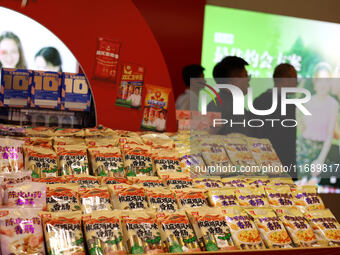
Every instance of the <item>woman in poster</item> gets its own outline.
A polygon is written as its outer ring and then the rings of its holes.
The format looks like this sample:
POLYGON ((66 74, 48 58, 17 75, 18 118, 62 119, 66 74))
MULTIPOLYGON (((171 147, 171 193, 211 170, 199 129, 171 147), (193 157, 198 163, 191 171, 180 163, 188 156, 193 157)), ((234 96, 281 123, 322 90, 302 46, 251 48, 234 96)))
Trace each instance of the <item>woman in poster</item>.
POLYGON ((17 68, 26 69, 26 63, 23 52, 22 47, 20 40, 18 36, 11 32, 5 31, 7 32, 3 32, 0 36, 0 68, 17 68))
POLYGON ((298 122, 298 129, 301 134, 297 141, 297 165, 300 171, 300 176, 305 178, 318 175, 318 173, 314 171, 307 171, 313 167, 316 169, 322 168, 322 164, 326 163, 326 158, 332 143, 339 106, 337 101, 329 95, 331 87, 331 80, 326 78, 331 78, 331 66, 322 62, 315 67, 313 82, 315 93, 311 98, 311 100, 304 105, 312 115, 303 115, 299 112, 297 112, 298 122), (312 163, 314 166, 310 167, 312 163))

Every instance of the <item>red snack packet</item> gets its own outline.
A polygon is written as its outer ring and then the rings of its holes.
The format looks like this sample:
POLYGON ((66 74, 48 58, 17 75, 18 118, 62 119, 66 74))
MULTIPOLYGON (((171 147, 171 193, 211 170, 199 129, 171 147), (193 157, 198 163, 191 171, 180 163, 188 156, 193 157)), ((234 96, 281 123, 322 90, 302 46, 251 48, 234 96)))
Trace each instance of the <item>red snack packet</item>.
POLYGON ((94 78, 101 79, 109 80, 115 82, 116 80, 118 64, 120 46, 119 42, 110 39, 99 37, 97 43, 96 57, 94 73, 94 78))

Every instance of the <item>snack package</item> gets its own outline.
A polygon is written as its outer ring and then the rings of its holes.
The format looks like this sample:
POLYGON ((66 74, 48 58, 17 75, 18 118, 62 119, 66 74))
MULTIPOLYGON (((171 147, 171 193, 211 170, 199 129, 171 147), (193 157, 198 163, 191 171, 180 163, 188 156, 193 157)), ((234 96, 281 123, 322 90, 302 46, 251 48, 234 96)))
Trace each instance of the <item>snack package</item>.
MULTIPOLYGON (((84 130, 82 129, 64 128, 56 128, 54 132, 54 136, 59 137, 83 137, 85 134, 84 130)), ((66 139, 65 141, 67 141, 66 139)), ((76 142, 75 144, 77 144, 76 142)))
POLYGON ((117 211, 98 211, 82 217, 83 224, 84 228, 84 232, 89 252, 92 255, 122 255, 127 254, 123 242, 123 238, 121 225, 120 218, 120 213, 117 211))
POLYGON ((304 213, 305 218, 307 219, 315 234, 319 242, 323 246, 340 246, 340 224, 332 213, 329 209, 321 209, 319 210, 315 210, 304 213))
POLYGON ((4 202, 3 200, 5 206, 24 207, 40 207, 44 209, 46 208, 46 184, 42 183, 28 182, 24 182, 26 183, 12 184, 5 185, 4 192, 4 202))
POLYGON ((178 208, 175 196, 174 195, 171 191, 163 188, 154 188, 152 189, 146 189, 145 192, 147 197, 148 203, 150 208, 154 208, 157 212, 161 212, 165 211, 170 212, 175 212, 178 208))
POLYGON ((246 187, 248 186, 247 179, 244 177, 230 177, 226 178, 222 178, 221 180, 225 187, 246 187))
POLYGON ((85 255, 84 240, 82 231, 81 218, 81 212, 57 212, 53 213, 49 212, 41 212, 40 215, 42 219, 43 223, 45 240, 48 254, 64 254, 81 255, 85 255))
POLYGON ((223 139, 223 144, 231 161, 233 165, 238 166, 257 166, 256 162, 248 146, 248 145, 247 141, 241 138, 227 138, 223 139))
MULTIPOLYGON (((253 138, 247 137, 246 140, 257 164, 262 167, 265 166, 271 166, 276 167, 279 169, 283 166, 275 151, 269 139, 265 139, 253 138)), ((265 171, 269 174, 274 174, 275 176, 275 172, 271 172, 269 168, 265 171)), ((280 175, 280 172, 276 173, 280 175)))
POLYGON ((145 134, 141 136, 142 139, 145 144, 155 147, 160 148, 172 148, 174 147, 174 143, 172 139, 169 138, 166 134, 162 133, 148 133, 150 134, 145 134))
POLYGON ((105 127, 101 125, 96 126, 98 127, 90 128, 86 128, 85 131, 85 137, 96 137, 101 138, 105 137, 118 136, 118 132, 115 130, 110 129, 112 128, 105 127))
POLYGON ((119 54, 120 46, 120 42, 113 40, 107 38, 99 37, 97 41, 97 46, 94 73, 94 78, 108 80, 115 82, 116 81, 118 65, 119 54))
POLYGON ((238 249, 234 245, 231 235, 230 230, 227 224, 225 217, 222 212, 221 208, 215 208, 204 207, 200 208, 194 208, 186 209, 187 214, 194 229, 198 239, 205 251, 232 250, 238 249))
POLYGON ((46 127, 40 126, 42 127, 26 127, 26 135, 29 137, 53 137, 54 135, 54 128, 52 127, 46 127))
POLYGON ((293 193, 293 198, 296 205, 299 209, 303 212, 319 209, 325 209, 325 206, 320 196, 317 192, 318 187, 316 186, 307 185, 303 186, 297 186, 296 188, 292 189, 293 193))
POLYGON ((128 136, 125 136, 120 135, 122 136, 120 136, 118 141, 120 145, 125 147, 125 148, 129 148, 129 146, 124 146, 125 145, 129 144, 144 145, 144 143, 140 137, 136 135, 129 136, 128 135, 130 134, 124 134, 128 136))
POLYGON ((252 186, 259 187, 263 186, 267 186, 271 185, 271 180, 273 180, 268 178, 268 177, 248 177, 247 180, 247 186, 251 187, 252 186))
POLYGON ((52 145, 52 137, 26 137, 25 140, 25 145, 28 146, 38 146, 51 149, 53 148, 52 145))
POLYGON ((258 208, 252 208, 250 209, 245 209, 246 212, 254 218, 254 221, 260 232, 263 240, 267 247, 271 249, 276 248, 292 248, 292 242, 283 224, 280 219, 275 213, 272 209, 258 208))
POLYGON ((161 213, 157 213, 157 221, 160 227, 162 240, 166 245, 167 251, 171 253, 190 252, 200 252, 200 247, 192 226, 186 214, 182 209, 174 213, 165 212, 161 213))
POLYGON ((126 184, 130 184, 130 183, 126 178, 118 177, 102 177, 101 181, 101 185, 103 185, 118 184, 122 183, 126 184))
POLYGON ((139 176, 137 177, 128 177, 129 181, 130 179, 133 184, 139 184, 146 188, 164 188, 165 186, 163 180, 156 176, 139 176))
POLYGON ((154 211, 149 209, 150 210, 136 211, 121 211, 122 215, 122 225, 124 236, 126 240, 126 245, 128 249, 128 253, 133 254, 138 254, 142 253, 149 254, 153 254, 164 253, 162 240, 161 239, 159 227, 156 222, 156 216, 154 211))
POLYGON ((167 150, 152 150, 154 151, 153 156, 153 160, 154 168, 157 172, 159 175, 163 172, 170 172, 168 171, 177 172, 182 172, 182 170, 180 164, 180 158, 178 154, 176 152, 167 150))
POLYGON ((141 187, 136 187, 124 184, 117 184, 113 185, 110 185, 109 188, 111 195, 113 203, 114 209, 129 210, 133 210, 144 209, 148 207, 144 189, 141 187))
POLYGON ((119 138, 118 136, 113 137, 111 136, 109 137, 89 137, 85 138, 85 142, 88 148, 101 147, 116 147, 118 146, 119 138))
POLYGON ((0 251, 2 255, 20 254, 31 255, 44 255, 45 253, 44 240, 42 224, 41 220, 37 212, 42 208, 0 208, 0 251))
POLYGON ((143 115, 143 119, 141 125, 141 129, 145 130, 163 132, 166 128, 166 122, 168 110, 169 95, 172 91, 168 88, 161 87, 150 85, 146 85, 146 92, 144 104, 143 115))
POLYGON ((279 186, 283 185, 287 185, 290 186, 291 189, 296 187, 296 185, 292 179, 293 178, 289 178, 285 177, 287 178, 271 178, 270 181, 271 185, 279 186))
POLYGON ((106 176, 123 177, 125 176, 124 167, 122 156, 121 152, 119 148, 108 148, 98 147, 96 148, 92 148, 88 149, 93 174, 97 176, 106 176))
POLYGON ((24 147, 25 153, 25 163, 26 169, 32 171, 32 177, 34 178, 47 177, 54 177, 58 176, 57 157, 56 153, 51 149, 37 146, 27 146, 29 147, 24 147))
POLYGON ((65 176, 65 180, 66 179, 68 183, 76 183, 80 186, 78 187, 87 188, 92 188, 97 187, 100 185, 100 181, 98 178, 98 177, 87 175, 81 174, 79 175, 71 175, 65 176))
POLYGON ((171 189, 176 189, 191 188, 193 185, 193 180, 187 174, 181 173, 172 173, 170 174, 164 174, 160 175, 161 179, 163 179, 166 184, 166 186, 170 188, 171 189))
POLYGON ((83 145, 85 144, 85 140, 83 138, 79 137, 71 137, 65 136, 67 137, 54 137, 53 140, 54 145, 76 145, 78 144, 83 145))
POLYGON ((216 176, 217 177, 197 178, 196 178, 192 181, 194 181, 193 186, 195 188, 207 189, 214 188, 223 188, 224 186, 224 185, 221 180, 221 178, 216 176))
POLYGON ((285 186, 283 185, 281 186, 268 186, 264 187, 265 190, 267 195, 268 201, 271 207, 291 207, 289 208, 295 207, 295 203, 294 202, 292 193, 289 186, 285 186))
POLYGON ((7 137, 0 137, 0 172, 17 172, 21 170, 23 170, 24 166, 23 154, 23 150, 22 146, 23 146, 25 142, 23 139, 19 140, 20 139, 14 139, 7 137))
POLYGON ((292 208, 279 208, 275 210, 277 214, 280 218, 287 230, 292 240, 297 247, 309 247, 318 246, 318 242, 316 237, 313 231, 308 222, 304 217, 302 213, 298 209, 292 208))
POLYGON ((235 206, 239 206, 235 192, 235 188, 226 188, 222 189, 208 189, 207 192, 208 199, 210 206, 217 207, 215 206, 221 207, 219 206, 226 207, 235 206))
POLYGON ((116 105, 131 108, 137 108, 137 109, 141 107, 142 97, 142 92, 144 76, 144 67, 140 65, 129 63, 122 65, 121 79, 119 84, 118 93, 116 101, 116 105))
POLYGON ((235 192, 238 202, 241 207, 269 207, 269 203, 267 199, 265 191, 263 187, 244 187, 242 188, 237 188, 236 187, 235 192))
POLYGON ((88 163, 87 152, 85 148, 85 147, 78 145, 66 145, 64 146, 55 146, 55 149, 57 153, 58 159, 59 169, 60 175, 70 175, 85 174, 89 174, 88 163))
POLYGON ((35 178, 31 181, 35 182, 39 182, 49 184, 65 184, 67 183, 66 179, 65 179, 62 177, 46 177, 44 178, 35 178))
POLYGON ((232 239, 234 243, 239 249, 246 250, 260 249, 264 249, 265 247, 262 241, 260 233, 256 227, 250 216, 242 209, 238 207, 226 207, 228 208, 223 208, 222 212, 224 213, 227 224, 231 232, 232 239))
POLYGON ((206 166, 204 162, 203 158, 200 152, 195 153, 189 148, 183 149, 185 148, 179 149, 177 148, 178 151, 181 157, 180 156, 182 172, 189 173, 190 173, 191 177, 194 178, 207 175, 206 170, 206 166))
POLYGON ((25 182, 29 182, 32 181, 31 171, 26 171, 22 172, 16 172, 4 173, 0 173, 0 178, 4 179, 2 181, 3 185, 8 184, 17 184, 25 182))
POLYGON ((123 154, 124 152, 124 165, 127 177, 128 176, 150 175, 154 175, 154 173, 152 163, 152 156, 149 150, 149 146, 140 146, 136 145, 138 146, 134 146, 127 148, 129 149, 124 149, 123 154))
POLYGON ((47 209, 49 212, 68 211, 76 211, 81 209, 80 207, 80 203, 78 191, 78 185, 76 184, 49 184, 47 187, 46 201, 47 205, 47 209))
POLYGON ((110 200, 110 194, 107 188, 82 188, 79 190, 79 194, 81 202, 82 212, 85 214, 89 214, 96 211, 111 210, 112 210, 112 208, 110 200))
MULTIPOLYGON (((10 136, 21 137, 26 135, 26 128, 22 126, 16 125, 4 124, 0 124, 0 135, 3 136, 10 136)), ((0 96, 1 98, 1 94, 0 96)), ((1 105, 1 101, 0 103, 1 105)))
POLYGON ((187 208, 196 207, 207 206, 206 196, 205 195, 203 191, 199 189, 188 188, 184 188, 182 189, 174 189, 171 191, 175 194, 179 208, 187 208))

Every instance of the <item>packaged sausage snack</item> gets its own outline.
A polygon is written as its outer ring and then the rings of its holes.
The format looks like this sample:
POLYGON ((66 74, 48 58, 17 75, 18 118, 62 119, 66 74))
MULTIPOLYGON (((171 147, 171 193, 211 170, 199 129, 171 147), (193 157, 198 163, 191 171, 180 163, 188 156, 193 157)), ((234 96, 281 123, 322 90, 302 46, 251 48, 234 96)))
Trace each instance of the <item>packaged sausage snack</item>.
POLYGON ((97 137, 99 138, 104 137, 117 136, 118 134, 119 133, 115 130, 110 129, 112 128, 105 127, 101 125, 98 126, 93 128, 87 128, 84 130, 85 134, 85 137, 97 137))
POLYGON ((67 181, 69 183, 76 183, 80 186, 78 187, 86 188, 90 188, 97 187, 100 185, 100 181, 98 177, 82 174, 78 175, 68 175, 64 177, 67 181))
POLYGON ((54 129, 56 128, 50 127, 46 127, 40 126, 42 127, 26 127, 26 135, 29 137, 53 137, 54 135, 54 129))
POLYGON ((114 137, 95 137, 91 138, 91 137, 85 139, 85 142, 88 148, 101 147, 114 147, 118 146, 119 138, 118 136, 114 137))
POLYGON ((84 228, 84 232, 89 252, 92 255, 122 255, 127 254, 123 242, 123 238, 121 225, 120 218, 120 212, 116 210, 117 211, 97 211, 90 214, 82 217, 83 224, 84 228))
POLYGON ((114 209, 129 210, 133 210, 144 209, 148 207, 144 189, 141 187, 137 187, 124 184, 117 184, 113 185, 110 185, 109 188, 111 195, 113 203, 114 209))
POLYGON ((52 149, 52 137, 26 137, 25 140, 25 145, 28 146, 38 146, 47 148, 52 149))
POLYGON ((4 173, 0 173, 0 177, 4 178, 3 179, 3 185, 8 184, 15 184, 32 181, 31 171, 26 171, 22 172, 16 172, 4 173))
POLYGON ((170 137, 163 133, 148 133, 150 134, 145 134, 141 136, 142 139, 145 144, 155 147, 157 147, 162 148, 160 147, 166 148, 170 148, 174 147, 174 145, 173 140, 169 138, 170 137))
POLYGON ((295 207, 295 205, 292 193, 289 186, 285 186, 284 185, 280 186, 265 186, 264 188, 266 192, 268 200, 269 203, 271 207, 291 207, 289 208, 295 207))
POLYGON ((51 184, 47 186, 46 203, 47 201, 47 209, 49 212, 68 211, 76 211, 81 209, 80 206, 79 196, 78 191, 78 185, 76 184, 51 184))
POLYGON ((162 240, 166 245, 167 251, 171 253, 186 252, 198 252, 201 250, 198 241, 196 237, 192 226, 188 219, 188 218, 184 210, 180 210, 174 213, 165 212, 161 213, 157 213, 157 221, 160 227, 162 240))
POLYGON ((41 212, 40 215, 42 219, 43 223, 44 233, 47 250, 47 254, 66 254, 81 255, 85 255, 84 240, 82 231, 81 218, 81 212, 41 212))
POLYGON ((247 179, 244 177, 236 177, 238 176, 234 177, 222 178, 222 183, 223 183, 225 187, 246 187, 248 186, 247 179))
POLYGON ((130 184, 129 180, 125 178, 119 177, 102 177, 101 181, 101 185, 118 184, 122 183, 126 184, 130 184))
POLYGON ((91 164, 92 168, 92 173, 97 176, 105 176, 124 177, 125 175, 124 166, 121 152, 119 148, 113 148, 98 147, 94 148, 89 148, 88 150, 91 164))
POLYGON ((84 137, 85 133, 83 129, 64 128, 56 128, 54 132, 54 136, 59 137, 84 137))
POLYGON ((208 189, 207 192, 208 199, 210 206, 217 207, 215 206, 220 207, 239 206, 235 192, 235 188, 225 188, 221 189, 208 189))
POLYGON ((307 219, 321 245, 332 246, 340 246, 340 224, 332 213, 329 209, 318 209, 320 210, 315 210, 304 213, 305 218, 307 219))
POLYGON ((187 174, 181 173, 172 173, 167 174, 163 173, 165 174, 160 175, 161 179, 167 184, 165 185, 171 189, 176 189, 191 188, 193 185, 193 180, 187 174))
POLYGON ((296 185, 292 179, 293 178, 284 177, 286 178, 271 178, 270 181, 271 185, 279 186, 283 185, 287 185, 290 186, 291 189, 296 187, 296 185))
POLYGON ((46 183, 24 182, 25 183, 13 184, 9 184, 5 185, 4 190, 4 205, 14 207, 39 207, 45 209, 46 207, 46 183))
POLYGON ((220 177, 215 176, 207 177, 195 178, 193 183, 193 187, 196 188, 206 189, 215 188, 223 188, 224 186, 220 177))
POLYGON ((32 177, 34 178, 49 177, 54 177, 58 176, 57 157, 56 153, 51 149, 37 146, 26 146, 24 147, 25 155, 25 163, 26 169, 32 171, 32 177))
POLYGON ((42 208, 0 208, 0 250, 2 255, 18 254, 33 255, 44 255, 45 253, 44 241, 42 223, 38 213, 42 208))
POLYGON ((235 191, 239 205, 242 207, 269 207, 269 203, 267 199, 265 191, 263 187, 256 187, 252 186, 250 187, 236 188, 235 191))
POLYGON ((226 207, 228 208, 223 208, 222 212, 224 213, 227 224, 231 231, 231 234, 234 245, 243 250, 256 249, 261 249, 265 248, 265 247, 262 241, 260 233, 256 227, 252 219, 243 209, 236 207, 226 207))
POLYGON ((0 137, 0 172, 17 172, 23 170, 24 166, 23 153, 23 146, 25 142, 23 139, 19 140, 20 139, 14 139, 7 137, 0 137))
POLYGON ((57 153, 58 159, 59 169, 60 175, 70 175, 85 174, 89 174, 88 163, 87 152, 85 147, 78 145, 67 145, 61 146, 55 146, 55 149, 57 153))
POLYGON ((154 208, 156 211, 161 212, 165 211, 170 212, 175 212, 178 208, 175 196, 171 191, 163 188, 154 188, 152 189, 145 189, 145 191, 149 205, 150 208, 154 208))
POLYGON ((165 186, 164 181, 158 177, 156 176, 138 176, 136 177, 128 177, 128 180, 132 180, 130 181, 134 184, 139 184, 146 188, 164 188, 165 186))
POLYGON ((33 182, 39 182, 49 184, 66 184, 67 182, 65 178, 61 177, 47 177, 43 178, 37 178, 33 179, 33 182))
POLYGON ((169 94, 171 93, 171 89, 167 88, 150 85, 146 85, 146 92, 143 111, 143 119, 141 125, 141 129, 144 130, 163 132, 166 130, 166 122, 168 110, 169 98, 169 94))
POLYGON ((53 139, 53 143, 55 146, 58 145, 76 145, 78 144, 83 145, 85 144, 85 140, 81 137, 74 137, 70 136, 72 137, 54 137, 53 139))
POLYGON ((296 205, 299 209, 303 212, 319 209, 325 209, 325 206, 320 196, 317 192, 318 187, 316 186, 307 185, 303 186, 296 186, 298 187, 292 189, 293 193, 293 198, 296 205))
POLYGON ((260 232, 263 240, 268 248, 272 249, 275 248, 292 248, 292 242, 282 222, 272 209, 260 208, 252 208, 250 209, 245 209, 246 212, 254 218, 254 221, 260 232))
POLYGON ((271 181, 272 179, 267 178, 269 177, 259 177, 253 176, 255 177, 248 177, 247 180, 247 186, 254 186, 256 187, 267 186, 271 185, 271 181))
POLYGON ((184 188, 182 189, 174 189, 171 191, 175 194, 179 208, 187 208, 196 207, 207 206, 206 196, 205 195, 203 191, 199 189, 188 188, 184 188))
POLYGON ((280 218, 289 233, 292 240, 297 247, 309 247, 318 246, 318 242, 316 237, 313 231, 308 222, 304 217, 302 213, 298 209, 292 208, 279 208, 275 210, 277 214, 280 218))
POLYGON ((178 153, 173 150, 161 150, 157 149, 152 151, 154 168, 157 172, 159 176, 162 172, 167 172, 171 171, 172 172, 182 172, 181 166, 180 163, 180 158, 178 154, 178 153))
POLYGON ((152 176, 154 173, 152 163, 152 155, 150 151, 148 146, 142 145, 144 146, 131 146, 128 148, 123 150, 124 156, 124 165, 126 173, 127 176, 131 176, 148 175, 152 176))
POLYGON ((202 247, 205 251, 232 250, 238 249, 234 245, 231 236, 230 230, 228 226, 224 215, 223 214, 220 208, 201 207, 203 208, 192 208, 186 209, 187 214, 192 224, 195 231, 197 237, 202 247))
POLYGON ((126 242, 129 254, 136 254, 140 253, 153 254, 164 253, 163 244, 161 239, 159 227, 156 222, 156 218, 155 211, 148 209, 149 210, 137 211, 121 211, 122 217, 122 225, 124 236, 127 240, 126 242))
POLYGON ((112 210, 112 208, 110 198, 110 194, 107 188, 80 188, 79 191, 79 196, 80 196, 82 212, 85 214, 89 214, 96 211, 111 210, 112 210))

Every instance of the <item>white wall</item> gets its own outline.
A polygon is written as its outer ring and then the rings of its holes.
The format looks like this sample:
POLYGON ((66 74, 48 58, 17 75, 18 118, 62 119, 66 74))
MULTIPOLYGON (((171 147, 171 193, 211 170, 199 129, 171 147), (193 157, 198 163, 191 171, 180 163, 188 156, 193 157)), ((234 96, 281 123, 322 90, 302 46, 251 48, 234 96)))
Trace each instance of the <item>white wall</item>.
POLYGON ((22 44, 25 57, 27 64, 27 69, 35 69, 34 56, 41 48, 51 46, 56 48, 59 52, 61 56, 62 60, 62 70, 65 72, 77 72, 77 62, 75 58, 66 45, 49 30, 32 19, 24 15, 8 9, 6 8, 0 7, 0 33, 5 31, 9 31, 15 33, 19 37, 22 44))

